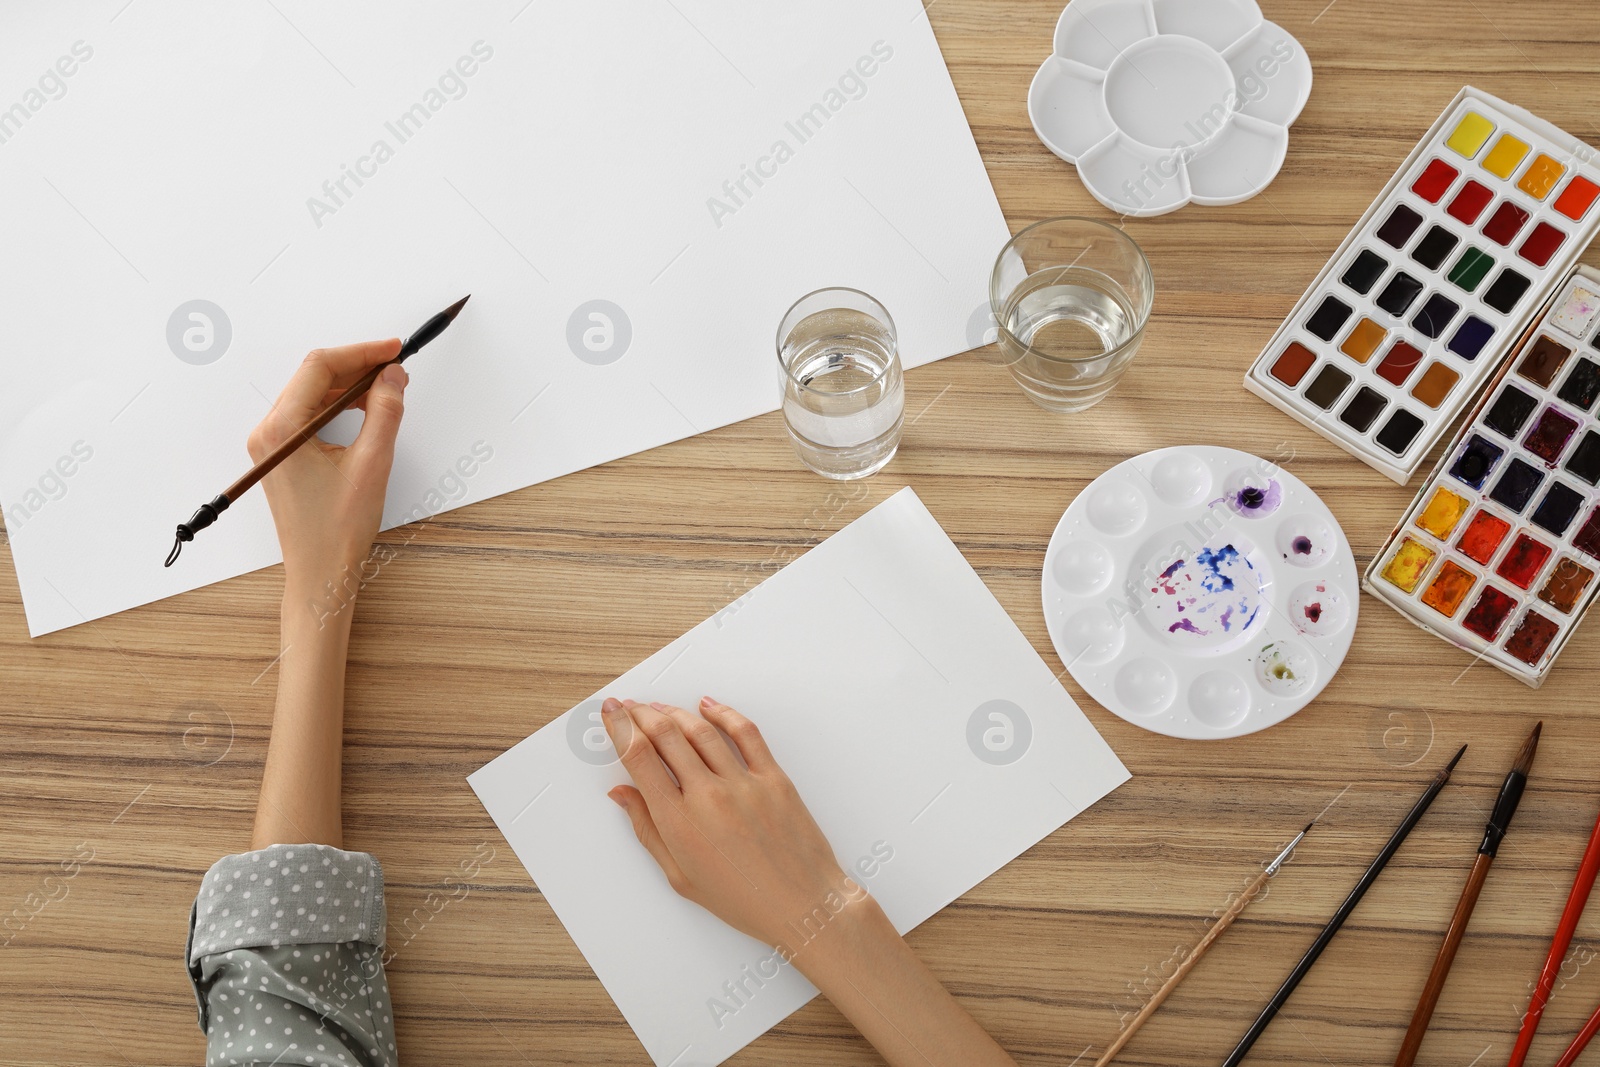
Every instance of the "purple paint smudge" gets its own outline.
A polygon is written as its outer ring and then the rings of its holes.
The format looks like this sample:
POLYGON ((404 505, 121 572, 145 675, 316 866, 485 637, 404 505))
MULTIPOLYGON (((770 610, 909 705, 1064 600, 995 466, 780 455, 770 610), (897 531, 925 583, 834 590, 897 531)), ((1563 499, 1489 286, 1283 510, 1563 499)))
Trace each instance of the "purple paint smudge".
POLYGON ((1201 636, 1217 632, 1227 633, 1248 628, 1259 614, 1260 604, 1256 597, 1260 590, 1237 589, 1233 572, 1254 574, 1250 563, 1232 543, 1220 547, 1200 549, 1191 562, 1186 558, 1176 560, 1160 573, 1157 584, 1149 590, 1171 597, 1171 609, 1179 618, 1167 626, 1168 633, 1185 632, 1201 636))
POLYGON ((1275 512, 1282 502, 1282 488, 1275 479, 1267 479, 1263 484, 1245 484, 1225 498, 1230 506, 1236 513, 1248 517, 1257 517, 1275 512))

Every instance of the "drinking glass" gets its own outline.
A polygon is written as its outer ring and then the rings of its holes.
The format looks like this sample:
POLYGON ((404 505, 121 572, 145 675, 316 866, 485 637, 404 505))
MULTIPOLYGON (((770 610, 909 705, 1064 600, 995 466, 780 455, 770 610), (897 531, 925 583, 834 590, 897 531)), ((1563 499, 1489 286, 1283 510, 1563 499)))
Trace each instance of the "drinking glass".
POLYGON ((896 329, 888 311, 870 295, 851 288, 832 288, 815 291, 799 299, 784 316, 777 331, 777 349, 784 421, 798 456, 809 469, 829 479, 846 480, 862 478, 881 470, 894 456, 901 438, 904 406, 903 371, 898 357, 896 329))
POLYGON ((1065 413, 1082 411, 1097 403, 1112 391, 1138 350, 1153 301, 1154 287, 1149 263, 1137 244, 1117 227, 1088 218, 1063 217, 1044 220, 1022 230, 1003 247, 992 271, 989 302, 998 328, 998 353, 1027 397, 1048 410, 1065 413))

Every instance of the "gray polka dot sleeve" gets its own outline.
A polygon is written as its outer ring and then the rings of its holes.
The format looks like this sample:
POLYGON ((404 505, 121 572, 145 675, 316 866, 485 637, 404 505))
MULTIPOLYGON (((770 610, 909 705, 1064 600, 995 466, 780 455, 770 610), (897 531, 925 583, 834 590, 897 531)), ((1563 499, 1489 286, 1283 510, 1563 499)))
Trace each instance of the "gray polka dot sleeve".
POLYGON ((385 920, 382 869, 373 856, 320 845, 274 845, 263 850, 224 857, 206 873, 191 912, 187 964, 198 1002, 200 1028, 207 1034, 207 1067, 271 1064, 323 1067, 397 1067, 392 1014, 383 963, 385 920))

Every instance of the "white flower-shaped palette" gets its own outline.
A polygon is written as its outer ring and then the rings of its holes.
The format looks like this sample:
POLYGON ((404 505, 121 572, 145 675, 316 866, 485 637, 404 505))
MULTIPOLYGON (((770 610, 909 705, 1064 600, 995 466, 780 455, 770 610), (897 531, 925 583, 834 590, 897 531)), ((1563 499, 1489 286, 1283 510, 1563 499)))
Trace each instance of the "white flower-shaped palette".
POLYGON ((1237 450, 1212 445, 1161 449, 1123 462, 1096 479, 1070 504, 1049 541, 1043 574, 1042 598, 1050 640, 1075 679, 1096 701, 1132 724, 1169 736, 1200 739, 1238 737, 1278 723, 1304 707, 1326 687, 1348 652, 1358 616, 1359 577, 1349 544, 1331 511, 1304 482, 1273 464, 1237 450))
POLYGON ((1049 150, 1076 166, 1086 189, 1106 207, 1128 216, 1156 216, 1189 204, 1224 205, 1240 202, 1260 192, 1278 173, 1287 152, 1288 132, 1309 96, 1313 71, 1304 49, 1287 31, 1265 19, 1254 0, 1072 0, 1057 22, 1052 55, 1041 66, 1029 88, 1029 114, 1037 134, 1049 150))

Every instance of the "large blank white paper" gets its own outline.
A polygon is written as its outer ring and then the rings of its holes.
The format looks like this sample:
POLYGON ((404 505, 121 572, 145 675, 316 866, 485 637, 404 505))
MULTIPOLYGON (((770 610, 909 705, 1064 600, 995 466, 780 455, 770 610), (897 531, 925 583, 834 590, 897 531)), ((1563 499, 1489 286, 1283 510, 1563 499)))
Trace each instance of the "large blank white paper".
POLYGON ((910 367, 973 347, 967 323, 986 302, 986 272, 1008 233, 919 0, 813 0, 785 5, 716 0, 385 2, 109 0, 100 4, 8 3, 0 52, 0 226, 5 384, 0 390, 0 496, 32 634, 38 635, 271 564, 280 559, 262 494, 253 491, 164 571, 174 528, 248 467, 243 441, 308 348, 402 334, 469 291, 473 299, 456 325, 417 358, 384 523, 393 527, 776 408, 775 328, 787 306, 812 288, 847 284, 877 295, 897 319, 904 362, 910 367))
POLYGON ((754 718, 845 866, 878 900, 901 932, 913 928, 1128 779, 1128 773, 910 488, 906 488, 581 704, 472 775, 468 781, 656 1063, 676 1067, 718 1064, 808 1001, 817 990, 763 946, 675 895, 605 791, 629 780, 597 719, 603 695, 693 706, 708 692, 754 718))

